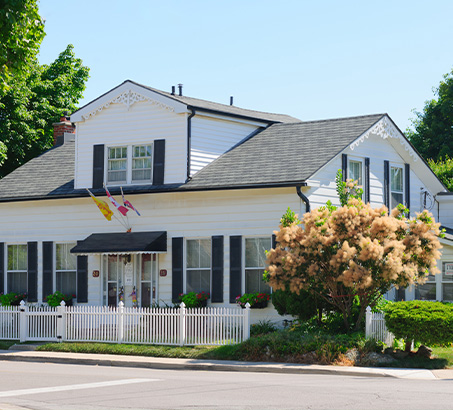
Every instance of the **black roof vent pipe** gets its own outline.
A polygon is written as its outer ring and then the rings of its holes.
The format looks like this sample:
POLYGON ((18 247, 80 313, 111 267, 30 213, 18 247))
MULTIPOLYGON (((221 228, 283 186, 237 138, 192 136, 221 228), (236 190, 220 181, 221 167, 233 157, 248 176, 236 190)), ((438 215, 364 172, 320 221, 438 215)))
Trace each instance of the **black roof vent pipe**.
POLYGON ((233 104, 233 96, 230 96, 230 106, 234 105, 233 104))
POLYGON ((175 86, 172 86, 171 93, 171 95, 175 95, 175 86))
POLYGON ((179 96, 182 96, 182 90, 183 84, 178 84, 179 94, 179 96))

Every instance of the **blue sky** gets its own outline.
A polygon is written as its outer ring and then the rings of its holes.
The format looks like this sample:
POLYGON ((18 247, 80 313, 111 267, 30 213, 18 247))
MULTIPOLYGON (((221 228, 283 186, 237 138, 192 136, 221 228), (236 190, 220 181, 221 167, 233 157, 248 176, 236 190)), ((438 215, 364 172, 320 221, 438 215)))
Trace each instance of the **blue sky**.
POLYGON ((413 109, 421 110, 426 100, 433 98, 432 90, 453 67, 453 1, 439 1, 304 1, 232 0, 228 1, 130 0, 40 0, 40 15, 46 20, 45 29, 47 34, 41 46, 40 63, 51 63, 69 43, 74 45, 76 54, 91 70, 82 106, 127 79, 167 91, 179 83, 184 84, 183 95, 229 104, 229 96, 234 96, 235 105, 250 109, 288 114, 304 120, 311 120, 387 112, 403 131, 410 125, 413 109))

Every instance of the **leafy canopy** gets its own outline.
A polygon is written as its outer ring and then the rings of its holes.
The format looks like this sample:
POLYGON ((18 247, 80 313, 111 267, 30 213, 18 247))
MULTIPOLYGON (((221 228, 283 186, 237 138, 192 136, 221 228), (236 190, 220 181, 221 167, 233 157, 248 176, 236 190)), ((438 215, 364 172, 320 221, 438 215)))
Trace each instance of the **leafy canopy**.
POLYGON ((2 0, 2 4, 0 8, 0 97, 11 87, 10 82, 13 76, 19 75, 36 62, 36 57, 39 51, 40 45, 45 35, 44 30, 44 24, 38 12, 37 0, 2 0))
POLYGON ((414 146, 425 159, 432 159, 436 161, 446 157, 453 158, 453 69, 452 72, 445 74, 439 85, 434 91, 437 98, 426 101, 422 112, 415 112, 416 118, 411 122, 415 130, 407 129, 406 135, 414 146))

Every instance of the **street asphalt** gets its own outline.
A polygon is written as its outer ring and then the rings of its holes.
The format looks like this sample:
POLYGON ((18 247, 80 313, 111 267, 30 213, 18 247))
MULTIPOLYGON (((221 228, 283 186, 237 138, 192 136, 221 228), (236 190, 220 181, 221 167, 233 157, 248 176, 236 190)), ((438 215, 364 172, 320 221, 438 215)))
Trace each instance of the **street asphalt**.
POLYGON ((19 350, 0 350, 0 360, 56 363, 106 366, 129 367, 158 369, 220 371, 245 372, 264 372, 298 374, 325 374, 346 376, 377 377, 389 377, 409 379, 453 379, 453 369, 430 370, 422 369, 378 368, 323 365, 312 365, 288 363, 228 361, 163 358, 136 356, 95 354, 36 351, 32 350, 23 351, 19 350))

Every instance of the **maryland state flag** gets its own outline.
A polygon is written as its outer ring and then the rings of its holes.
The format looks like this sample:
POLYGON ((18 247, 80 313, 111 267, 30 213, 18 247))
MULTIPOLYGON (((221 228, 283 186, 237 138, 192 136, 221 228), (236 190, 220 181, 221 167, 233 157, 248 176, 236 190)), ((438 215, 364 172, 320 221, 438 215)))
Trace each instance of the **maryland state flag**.
POLYGON ((91 192, 87 189, 88 192, 98 207, 101 212, 108 221, 111 221, 113 214, 108 205, 105 201, 97 199, 91 192))

